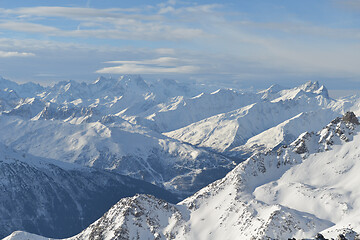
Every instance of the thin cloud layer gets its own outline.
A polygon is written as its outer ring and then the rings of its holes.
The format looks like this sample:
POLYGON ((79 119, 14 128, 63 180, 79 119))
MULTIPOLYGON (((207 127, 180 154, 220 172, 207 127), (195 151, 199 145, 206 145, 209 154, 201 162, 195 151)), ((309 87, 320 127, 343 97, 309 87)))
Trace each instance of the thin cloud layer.
POLYGON ((83 37, 118 39, 145 40, 155 41, 156 40, 180 40, 197 38, 207 34, 201 29, 175 23, 154 11, 148 12, 147 8, 139 9, 120 9, 118 8, 104 9, 84 8, 74 7, 42 7, 7 9, 0 9, 0 12, 5 16, 0 22, 0 29, 4 29, 21 32, 43 33, 51 36, 68 37, 83 37), (71 25, 75 26, 71 30, 61 27, 49 26, 45 18, 53 18, 66 19, 66 21, 74 21, 71 25))
POLYGON ((35 54, 26 52, 18 52, 14 51, 10 52, 0 51, 0 58, 18 57, 28 57, 35 56, 35 54))
POLYGON ((360 70, 356 63, 360 62, 360 40, 359 19, 354 19, 355 14, 348 14, 350 5, 355 9, 359 1, 328 1, 322 0, 315 2, 304 0, 301 6, 294 2, 268 1, 264 2, 224 1, 218 3, 204 4, 192 1, 169 1, 151 5, 146 2, 138 4, 114 2, 113 6, 104 7, 100 1, 71 7, 62 5, 59 1, 58 6, 41 6, 8 8, 4 6, 0 10, 0 50, 5 53, 12 52, 14 56, 36 56, 36 58, 22 58, 20 62, 4 61, 0 61, 5 75, 20 77, 16 64, 23 64, 22 73, 28 79, 36 80, 40 77, 73 78, 91 81, 99 74, 149 74, 158 77, 170 77, 185 80, 193 79, 201 81, 224 82, 228 81, 256 85, 268 81, 286 82, 292 79, 331 81, 335 78, 345 78, 354 82, 360 80, 360 70), (305 10, 300 7, 312 3, 312 7, 305 10))
POLYGON ((186 65, 182 65, 180 64, 187 62, 176 58, 170 57, 160 57, 162 58, 144 60, 140 61, 110 61, 105 63, 116 64, 122 64, 117 66, 111 67, 106 67, 96 71, 97 73, 116 74, 159 74, 168 73, 175 74, 173 73, 186 74, 199 72, 200 68, 196 66, 186 65))
POLYGON ((99 73, 104 74, 102 73, 111 74, 149 74, 176 73, 182 74, 189 73, 194 73, 198 71, 199 70, 197 67, 191 66, 166 67, 154 67, 141 65, 133 64, 124 64, 122 65, 113 67, 109 67, 101 69, 95 72, 99 73))

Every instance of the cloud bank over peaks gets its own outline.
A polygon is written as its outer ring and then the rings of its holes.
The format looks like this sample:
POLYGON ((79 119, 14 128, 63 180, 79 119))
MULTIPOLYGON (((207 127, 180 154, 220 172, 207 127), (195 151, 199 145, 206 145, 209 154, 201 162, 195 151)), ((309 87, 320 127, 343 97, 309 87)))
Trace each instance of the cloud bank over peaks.
POLYGON ((97 70, 96 73, 119 74, 152 74, 173 73, 195 73, 200 71, 200 68, 198 66, 188 65, 184 65, 190 61, 186 60, 181 60, 177 58, 171 57, 159 57, 161 58, 143 60, 131 61, 111 61, 105 62, 111 64, 122 64, 117 66, 111 67, 107 67, 97 70))

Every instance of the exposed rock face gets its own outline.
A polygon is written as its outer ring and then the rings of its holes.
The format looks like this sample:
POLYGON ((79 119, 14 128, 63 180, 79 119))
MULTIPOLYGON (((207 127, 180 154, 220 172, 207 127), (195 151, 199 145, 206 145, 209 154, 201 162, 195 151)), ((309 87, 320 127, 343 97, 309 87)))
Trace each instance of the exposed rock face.
POLYGON ((185 221, 189 219, 189 214, 187 210, 180 206, 174 205, 158 199, 150 195, 137 195, 131 198, 125 198, 121 200, 116 204, 98 220, 92 224, 86 229, 79 234, 68 240, 83 240, 87 239, 92 240, 102 239, 106 240, 119 239, 159 239, 174 239, 179 232, 184 233, 185 229, 185 221))
POLYGON ((318 233, 317 235, 316 233, 315 239, 318 240, 326 240, 324 236, 322 234, 318 233))
POLYGON ((360 124, 358 119, 354 113, 354 112, 349 111, 347 112, 346 112, 344 116, 342 118, 343 121, 351 123, 358 125, 360 124))

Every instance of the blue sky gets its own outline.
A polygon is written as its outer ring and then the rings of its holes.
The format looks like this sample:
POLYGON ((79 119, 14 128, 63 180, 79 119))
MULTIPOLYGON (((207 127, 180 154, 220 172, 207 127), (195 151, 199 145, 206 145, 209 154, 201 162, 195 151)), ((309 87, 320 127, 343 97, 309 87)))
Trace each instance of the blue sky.
POLYGON ((248 88, 264 88, 274 83, 291 86, 310 80, 318 80, 329 88, 338 89, 360 89, 360 0, 288 0, 188 1, 183 0, 157 1, 117 1, 113 0, 61 1, 18 1, 2 0, 0 4, 0 75, 19 82, 33 81, 49 84, 62 80, 94 81, 99 75, 116 77, 123 74, 139 74, 148 79, 171 78, 181 81, 195 81, 233 87, 248 88))

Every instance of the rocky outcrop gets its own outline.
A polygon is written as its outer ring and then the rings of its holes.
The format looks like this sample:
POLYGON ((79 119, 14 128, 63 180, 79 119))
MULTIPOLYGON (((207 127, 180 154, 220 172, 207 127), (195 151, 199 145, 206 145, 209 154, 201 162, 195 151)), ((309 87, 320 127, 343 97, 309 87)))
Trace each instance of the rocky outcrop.
POLYGON ((359 121, 355 114, 354 113, 354 112, 349 111, 347 112, 346 112, 344 116, 342 118, 343 121, 354 124, 359 125, 360 125, 359 121))

